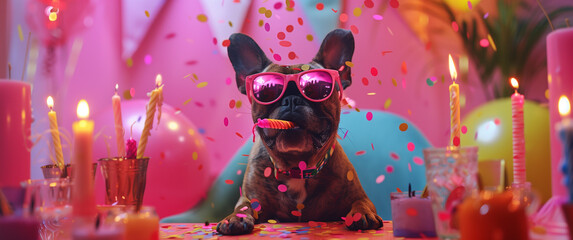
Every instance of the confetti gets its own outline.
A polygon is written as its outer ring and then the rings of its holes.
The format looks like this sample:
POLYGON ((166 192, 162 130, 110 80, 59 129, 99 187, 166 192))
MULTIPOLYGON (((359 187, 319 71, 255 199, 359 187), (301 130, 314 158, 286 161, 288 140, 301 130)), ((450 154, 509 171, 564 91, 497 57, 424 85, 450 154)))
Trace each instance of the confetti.
POLYGON ((344 23, 347 22, 348 18, 348 15, 345 13, 341 13, 339 18, 340 22, 344 23))
POLYGON ((297 56, 295 52, 289 52, 288 57, 290 60, 295 60, 293 59, 297 58, 297 56))
POLYGON ((304 209, 305 205, 304 207, 304 204, 300 203, 298 203, 296 207, 299 211, 300 210, 304 209))
POLYGON ((260 211, 261 209, 260 203, 259 203, 257 199, 252 199, 251 202, 251 208, 256 211, 260 211))
POLYGON ((136 89, 132 88, 131 87, 130 92, 131 97, 135 97, 135 90, 136 89))
POLYGON ((20 41, 24 41, 24 38, 22 28, 20 24, 17 25, 18 33, 18 34, 20 41))
POLYGON ((423 165, 423 163, 424 163, 422 158, 415 156, 414 158, 413 156, 413 160, 415 164, 419 165, 423 165))
POLYGON ((132 58, 128 58, 127 60, 126 58, 126 64, 128 67, 132 67, 133 65, 133 59, 132 58))
POLYGON ((489 12, 488 12, 484 14, 483 18, 486 19, 488 18, 489 14, 489 12))
POLYGON ((301 25, 302 27, 303 23, 303 19, 299 17, 298 20, 299 25, 301 25))
POLYGON ((277 221, 273 219, 269 219, 267 222, 272 224, 276 224, 277 222, 277 221))
POLYGON ((229 108, 232 108, 230 109, 234 108, 236 103, 235 104, 235 100, 230 100, 229 104, 229 108))
POLYGON ((386 168, 386 170, 388 173, 392 173, 394 171, 394 167, 390 165, 389 164, 386 168))
POLYGON ((324 4, 323 3, 320 3, 316 4, 316 9, 320 11, 322 11, 324 8, 324 4))
POLYGON ((362 9, 358 7, 356 7, 353 11, 353 15, 356 17, 360 17, 362 13, 362 9))
POLYGON ((354 177, 354 176, 353 172, 349 170, 347 173, 347 180, 349 181, 353 181, 354 177))
POLYGON ((397 8, 399 7, 399 3, 398 0, 390 0, 390 6, 393 8, 397 8))
POLYGON ((239 100, 236 102, 236 108, 238 108, 236 109, 241 108, 242 104, 242 102, 243 101, 239 100))
POLYGON ((411 142, 410 141, 407 145, 407 149, 410 151, 414 151, 415 149, 415 144, 411 142))
POLYGON ((279 44, 280 45, 284 47, 290 47, 292 45, 290 41, 280 41, 279 44))
POLYGON ((308 167, 307 166, 306 162, 302 161, 300 161, 298 165, 300 170, 304 170, 308 167))
POLYGON ((491 46, 494 51, 498 51, 497 50, 496 46, 490 34, 488 34, 488 39, 491 46))
POLYGON ((395 160, 399 160, 399 157, 396 153, 392 152, 391 151, 390 156, 391 158, 395 160))
POLYGON ((455 146, 459 146, 460 144, 460 138, 457 136, 456 135, 453 139, 453 145, 455 146))
POLYGON ((354 63, 350 61, 346 61, 345 64, 346 66, 350 67, 354 67, 354 63))
POLYGON ((301 66, 301 70, 306 71, 310 69, 310 65, 305 64, 301 66))
POLYGON ((466 134, 467 132, 467 126, 463 125, 461 128, 461 130, 462 134, 466 134))
POLYGON ((418 215, 418 211, 416 209, 412 208, 408 208, 406 211, 406 214, 410 216, 416 216, 418 215))
POLYGON ((375 92, 371 92, 366 94, 369 96, 372 96, 377 94, 375 92))
POLYGON ((226 116, 223 121, 223 122, 225 126, 228 126, 229 122, 228 118, 226 116))
POLYGON ((279 184, 278 186, 278 190, 281 192, 286 192, 287 190, 287 186, 283 184, 279 184))
POLYGON ((459 27, 457 23, 458 22, 453 21, 455 22, 452 22, 452 29, 456 32, 458 32, 459 28, 459 27))
POLYGON ((206 22, 208 19, 206 15, 204 14, 200 14, 197 16, 197 20, 201 22, 206 22))
POLYGON ((337 11, 339 10, 336 10, 333 8, 330 9, 335 13, 339 12, 337 11))
POLYGON ((378 75, 378 71, 377 68, 373 67, 371 69, 371 75, 373 76, 377 76, 378 75))
POLYGON ((397 87, 397 80, 394 78, 392 78, 392 84, 395 86, 393 87, 397 87))
POLYGON ((145 11, 146 18, 147 16, 149 18, 150 17, 150 13, 146 10, 145 11))
POLYGON ((351 32, 355 34, 358 34, 359 33, 359 29, 354 25, 351 25, 350 28, 351 32))
POLYGON ((377 177, 375 181, 376 181, 377 185, 378 184, 382 183, 385 179, 385 175, 381 175, 377 177))
POLYGON ((364 3, 364 5, 368 8, 373 8, 374 6, 374 4, 372 0, 365 0, 364 3))
POLYGON ((296 210, 292 210, 294 211, 291 211, 291 214, 295 216, 300 217, 301 216, 301 212, 296 210))
POLYGON ((267 167, 264 171, 264 175, 265 177, 269 177, 271 175, 272 169, 269 167, 267 167))
POLYGON ((486 48, 489 46, 489 40, 487 39, 481 39, 480 42, 480 46, 486 48))
POLYGON ((237 132, 235 134, 240 138, 245 138, 242 136, 243 135, 237 132))
POLYGON ((224 47, 228 47, 230 44, 230 40, 228 39, 226 39, 222 41, 222 46, 224 47))
POLYGON ((225 183, 229 185, 231 185, 235 182, 234 181, 230 179, 226 179, 228 180, 225 180, 225 183))
POLYGON ((282 58, 281 57, 279 54, 274 54, 273 57, 276 61, 281 61, 282 58))
POLYGON ((267 9, 264 7, 262 7, 258 9, 258 13, 263 14, 265 13, 267 9))
POLYGON ((193 152, 192 154, 192 158, 193 160, 197 160, 198 158, 198 153, 197 152, 193 152))
MULTIPOLYGON (((237 170, 237 175, 241 175, 242 174, 242 170, 238 169, 240 170, 237 170)), ((246 205, 245 207, 244 207, 240 210, 243 211, 247 209, 246 205)))
POLYGON ((407 74, 407 66, 405 62, 402 62, 401 67, 401 71, 403 74, 407 74))
POLYGON ((207 86, 208 82, 201 82, 197 84, 197 88, 202 88, 206 86, 207 86))
POLYGON ((152 59, 151 55, 147 54, 147 56, 146 54, 144 58, 144 62, 147 66, 148 65, 152 63, 152 59))
POLYGON ((468 7, 471 11, 472 10, 472 6, 473 8, 471 1, 466 2, 468 3, 468 7))
POLYGON ((286 38, 286 34, 284 32, 281 32, 277 33, 277 38, 280 40, 284 40, 286 38))
POLYGON ((363 77, 362 80, 363 85, 368 86, 369 82, 369 80, 365 77, 363 77))
POLYGON ((434 85, 434 80, 433 82, 431 78, 427 78, 426 81, 427 85, 431 87, 432 86, 434 85))
POLYGON ((365 154, 367 152, 364 150, 359 150, 361 151, 357 151, 355 154, 355 155, 360 156, 365 154))
POLYGON ((383 20, 383 16, 376 14, 374 16, 373 14, 373 19, 378 21, 383 20))
POLYGON ((265 23, 264 26, 265 31, 269 32, 270 30, 270 24, 269 23, 265 23))
POLYGON ((306 37, 307 40, 309 41, 313 41, 314 38, 313 37, 311 34, 308 34, 306 37))
POLYGON ((246 214, 238 213, 235 215, 240 218, 245 218, 248 216, 246 214))
POLYGON ((495 125, 500 125, 501 121, 499 118, 495 118, 494 121, 495 125))
POLYGON ((384 105, 384 109, 388 109, 390 106, 392 102, 393 101, 389 98, 385 101, 384 105))
POLYGON ((277 11, 278 10, 282 7, 282 2, 278 2, 274 4, 274 7, 277 11))
POLYGON ((408 128, 408 124, 406 123, 401 123, 399 126, 399 130, 403 132, 407 130, 408 128))
POLYGON ((440 211, 438 214, 438 218, 442 221, 446 221, 450 219, 451 216, 449 212, 444 211, 440 211))
POLYGON ((366 119, 369 121, 371 121, 373 117, 373 116, 372 112, 367 112, 366 115, 366 119))

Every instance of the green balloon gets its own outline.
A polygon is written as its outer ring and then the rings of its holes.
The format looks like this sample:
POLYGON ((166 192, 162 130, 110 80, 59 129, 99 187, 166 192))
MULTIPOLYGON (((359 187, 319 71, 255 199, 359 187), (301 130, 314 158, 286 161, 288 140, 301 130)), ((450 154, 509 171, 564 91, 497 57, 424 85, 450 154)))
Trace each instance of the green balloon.
MULTIPOLYGON (((509 185, 513 180, 513 159, 512 136, 512 123, 511 102, 510 98, 498 99, 500 100, 491 101, 475 109, 464 117, 462 123, 462 128, 467 126, 467 132, 461 136, 461 146, 479 146, 479 161, 498 159, 504 159, 506 163, 506 171, 509 185)), ((526 180, 532 183, 532 188, 538 191, 543 202, 551 197, 551 168, 549 122, 549 112, 547 107, 531 101, 526 100, 524 106, 524 127, 526 155, 526 180)))

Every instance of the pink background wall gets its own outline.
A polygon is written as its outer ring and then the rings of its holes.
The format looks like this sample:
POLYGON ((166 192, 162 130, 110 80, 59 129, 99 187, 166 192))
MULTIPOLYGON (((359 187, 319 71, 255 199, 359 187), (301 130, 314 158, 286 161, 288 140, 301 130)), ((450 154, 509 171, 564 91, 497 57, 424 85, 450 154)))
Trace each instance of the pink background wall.
MULTIPOLYGON (((82 98, 88 99, 93 117, 110 108, 114 85, 118 82, 121 91, 131 88, 135 89, 137 99, 148 99, 144 94, 152 89, 156 73, 162 73, 164 81, 165 103, 181 110, 203 133, 211 161, 211 176, 216 176, 242 143, 249 140, 252 124, 249 115, 250 106, 246 97, 237 91, 234 81, 234 72, 228 59, 213 42, 213 35, 208 24, 197 20, 197 15, 205 13, 198 1, 171 0, 158 12, 149 12, 156 17, 133 59, 133 66, 129 67, 121 56, 121 1, 92 1, 91 25, 77 35, 78 39, 83 39, 74 74, 68 77, 63 73, 74 44, 73 39, 57 49, 54 78, 49 78, 45 70, 46 53, 41 44, 33 40, 40 47, 36 73, 27 75, 28 81, 33 81, 33 134, 42 134, 48 127, 45 100, 48 95, 54 95, 61 128, 69 132, 75 117, 76 104, 82 98), (231 100, 242 101, 242 107, 230 109, 229 104, 231 100), (208 82, 207 87, 197 88, 197 82, 208 82), (192 81, 188 74, 195 74, 199 80, 192 81), (230 121, 228 127, 222 123, 225 117, 230 121), (145 63, 145 57, 151 57, 151 63, 145 63), (237 137, 238 132, 245 138, 237 137)), ((397 9, 389 6, 387 1, 376 1, 373 8, 363 7, 363 1, 345 1, 345 6, 336 13, 329 9, 322 10, 338 15, 345 10, 349 17, 343 28, 357 27, 358 31, 355 35, 356 49, 353 60, 353 85, 344 93, 354 101, 359 109, 378 109, 396 113, 410 120, 417 125, 435 146, 445 146, 448 140, 449 124, 449 105, 448 86, 451 82, 448 71, 447 56, 450 52, 456 59, 463 50, 452 32, 443 32, 429 48, 415 34, 397 9), (425 80, 431 77, 439 79, 434 86, 429 86, 425 80), (362 8, 362 13, 358 18, 351 13, 357 7, 362 8), (374 13, 383 16, 383 20, 373 20, 374 13), (377 76, 371 75, 371 67, 378 70, 377 76), (386 110, 384 104, 388 99, 392 102, 386 110), (398 86, 392 85, 395 78, 398 86)), ((298 2, 293 12, 286 11, 284 1, 253 1, 242 30, 255 39, 271 59, 271 50, 282 56, 281 64, 288 64, 311 61, 323 39, 306 40, 306 34, 316 36, 298 2), (286 39, 293 43, 291 47, 280 47, 277 33, 282 31, 286 33, 286 39), (272 18, 267 18, 257 11, 262 6, 273 11, 272 18), (270 32, 258 26, 259 19, 270 24, 270 32), (297 55, 297 59, 289 61, 287 54, 293 50, 297 55), (289 34, 285 31, 286 25, 293 25, 295 30, 289 34), (276 2, 283 2, 282 8, 277 10, 273 7, 276 2), (305 20, 302 26, 297 23, 299 16, 305 20)), ((9 7, 12 13, 9 34, 11 41, 9 60, 20 75, 26 42, 18 39, 17 24, 21 25, 25 34, 30 30, 24 20, 26 1, 11 1, 9 7)), ((486 101, 485 96, 471 64, 466 82, 462 81, 460 89, 466 100, 461 112, 462 116, 486 101)), ((32 178, 40 178, 39 166, 49 163, 47 141, 43 138, 32 152, 32 178)), ((545 73, 541 73, 535 88, 526 88, 528 98, 544 100, 543 95, 546 88, 545 73)), ((217 39, 217 44, 221 44, 223 39, 217 39)), ((228 0, 224 4, 233 4, 228 0)))

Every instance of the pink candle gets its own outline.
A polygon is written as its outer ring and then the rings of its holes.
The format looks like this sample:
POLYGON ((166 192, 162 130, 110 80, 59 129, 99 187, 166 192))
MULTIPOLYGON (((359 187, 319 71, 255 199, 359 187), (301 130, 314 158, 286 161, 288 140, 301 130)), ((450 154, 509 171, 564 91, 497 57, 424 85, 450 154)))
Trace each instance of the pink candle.
POLYGON ((116 84, 115 89, 115 93, 112 99, 113 112, 114 116, 114 121, 116 136, 117 143, 118 157, 122 157, 125 156, 124 133, 122 118, 121 109, 121 99, 119 95, 118 94, 118 84, 116 84))
POLYGON ((32 116, 31 113, 31 97, 30 84, 24 82, 12 80, 2 80, 0 82, 0 152, 4 155, 0 159, 0 186, 20 186, 20 182, 24 181, 30 178, 30 161, 31 157, 30 152, 32 145, 30 140, 32 116))
POLYGON ((512 128, 513 150, 513 183, 526 183, 526 173, 525 150, 524 127, 523 107, 524 101, 524 96, 518 93, 517 90, 519 86, 517 79, 511 77, 511 84, 515 90, 515 93, 511 96, 512 112, 512 128))
POLYGON ((563 95, 570 96, 573 91, 573 69, 571 65, 573 62, 573 40, 573 28, 566 28, 553 31, 546 37, 547 45, 547 65, 548 75, 549 97, 550 127, 551 152, 552 192, 553 196, 567 196, 567 191, 562 182, 563 175, 559 173, 560 166, 563 152, 561 143, 557 134, 556 125, 561 119, 558 109, 558 103, 559 97, 563 95))
POLYGON ((78 105, 77 112, 78 117, 80 120, 73 123, 74 142, 72 163, 74 164, 73 187, 72 203, 74 216, 79 217, 93 218, 97 214, 92 174, 93 172, 92 154, 93 138, 94 122, 90 120, 87 120, 89 116, 89 107, 86 100, 81 100, 78 105))

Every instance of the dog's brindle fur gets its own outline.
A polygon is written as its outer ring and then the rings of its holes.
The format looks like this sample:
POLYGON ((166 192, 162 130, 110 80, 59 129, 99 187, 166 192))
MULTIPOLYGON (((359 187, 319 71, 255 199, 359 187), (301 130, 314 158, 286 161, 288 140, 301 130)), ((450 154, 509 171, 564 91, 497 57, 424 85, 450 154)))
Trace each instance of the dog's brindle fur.
MULTIPOLYGON (((336 138, 341 109, 339 98, 339 85, 327 100, 318 103, 309 101, 301 95, 294 82, 290 82, 282 99, 270 105, 262 105, 252 100, 252 117, 254 122, 260 118, 280 119, 294 122, 300 128, 285 130, 265 129, 257 128, 258 135, 250 153, 242 187, 242 195, 236 205, 234 212, 216 225, 218 232, 227 235, 235 235, 248 233, 252 231, 256 222, 265 222, 270 219, 286 222, 305 221, 340 221, 342 217, 352 218, 357 212, 363 216, 347 227, 352 230, 365 229, 377 229, 383 226, 382 220, 376 213, 375 207, 363 190, 354 168, 336 138), (304 161, 309 168, 314 167, 325 155, 334 144, 335 151, 327 163, 317 175, 309 179, 296 179, 280 174, 275 178, 274 173, 267 177, 263 175, 266 168, 277 168, 287 170, 298 167, 300 161, 304 161), (252 199, 257 199, 262 207, 256 214, 250 205, 252 199), (297 204, 303 204, 300 217, 294 216, 291 211, 297 211, 297 204), (288 190, 284 193, 277 190, 280 184, 286 185, 288 190), (348 178, 349 171, 355 178, 348 178)), ((257 44, 248 36, 241 34, 232 34, 228 49, 229 57, 236 72, 237 86, 242 93, 246 94, 245 79, 247 75, 263 72, 277 72, 288 74, 302 72, 303 64, 287 66, 278 65, 271 62, 257 44)), ((311 63, 306 64, 312 69, 320 68, 339 69, 344 66, 346 61, 351 61, 354 48, 354 38, 349 31, 337 29, 328 34, 322 44, 318 53, 311 63)), ((344 67, 340 73, 343 89, 351 84, 350 68, 344 67)))

